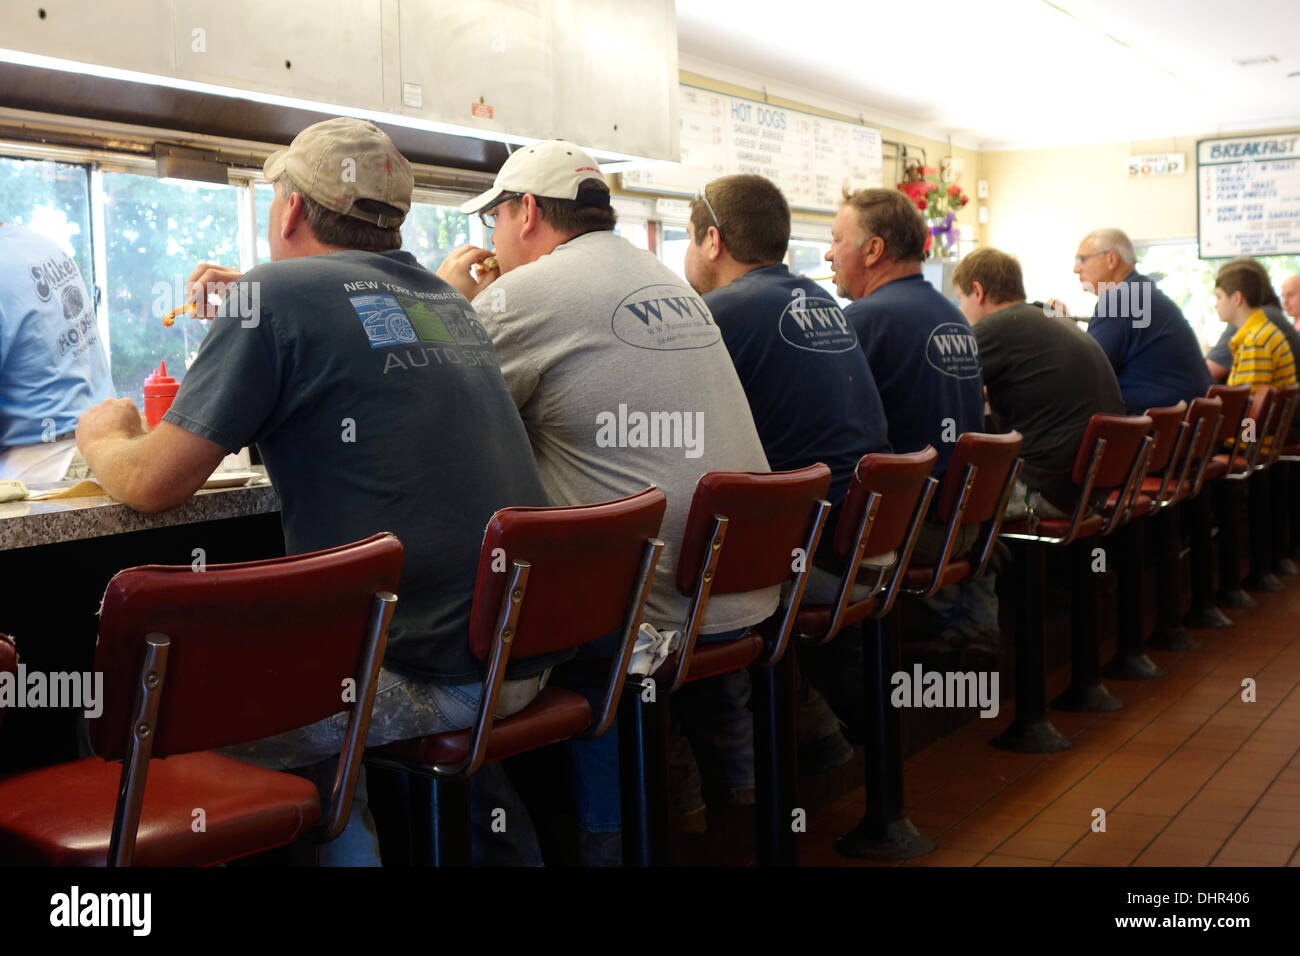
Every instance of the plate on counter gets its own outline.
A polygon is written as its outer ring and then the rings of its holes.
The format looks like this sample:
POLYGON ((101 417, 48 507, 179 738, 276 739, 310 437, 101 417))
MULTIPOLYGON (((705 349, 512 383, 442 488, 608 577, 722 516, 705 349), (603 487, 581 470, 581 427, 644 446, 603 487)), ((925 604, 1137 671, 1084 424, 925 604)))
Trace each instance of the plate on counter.
POLYGON ((219 472, 212 474, 202 487, 206 489, 212 489, 229 488, 243 486, 253 479, 261 477, 260 473, 249 471, 240 471, 236 472, 219 472))

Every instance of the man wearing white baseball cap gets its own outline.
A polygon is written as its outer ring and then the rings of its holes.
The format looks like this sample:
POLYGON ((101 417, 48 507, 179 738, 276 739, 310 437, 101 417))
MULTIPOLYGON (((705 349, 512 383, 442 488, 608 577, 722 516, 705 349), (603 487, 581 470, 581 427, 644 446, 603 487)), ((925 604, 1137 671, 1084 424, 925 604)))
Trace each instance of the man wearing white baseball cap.
MULTIPOLYGON (((390 530, 401 539, 406 553, 367 739, 369 746, 468 727, 474 720, 484 672, 467 647, 468 620, 483 529, 495 511, 508 506, 549 504, 532 460, 526 434, 496 363, 490 341, 466 299, 404 252, 398 227, 409 210, 414 179, 410 165, 378 127, 358 119, 338 118, 312 125, 265 163, 275 193, 267 219, 271 259, 241 276, 237 269, 202 263, 189 278, 190 298, 205 305, 215 287, 226 297, 164 420, 146 434, 130 399, 107 401, 81 416, 76 438, 94 474, 111 496, 143 511, 160 511, 190 498, 228 453, 256 442, 280 498, 286 554, 319 551, 390 530)), ((280 769, 314 766, 324 787, 332 781, 345 713, 325 721, 232 750, 230 756, 280 769)), ((366 790, 359 779, 347 829, 321 852, 326 863, 378 864, 378 844, 366 811, 366 790)), ((531 657, 507 674, 508 710, 519 710, 535 696, 550 659, 531 657)), ((520 839, 526 823, 512 813, 511 838, 520 839)))
MULTIPOLYGON (((468 296, 492 338, 504 377, 527 428, 544 486, 556 505, 585 504, 627 496, 655 483, 667 494, 668 508, 659 535, 666 543, 646 607, 645 621, 663 630, 681 629, 688 601, 675 589, 673 569, 696 482, 705 471, 769 471, 741 383, 709 310, 689 286, 651 254, 617 236, 608 185, 592 157, 569 142, 549 141, 517 149, 501 168, 492 189, 461 206, 493 229, 494 254, 469 245, 452 252, 437 273, 468 296), (613 423, 640 416, 668 423, 654 441, 613 423)), ((717 754, 722 781, 738 801, 746 803, 754 785, 747 674, 743 672, 690 683, 673 695, 673 706, 695 738, 717 754), (705 721, 705 712, 724 716, 705 721)), ((581 776, 576 788, 588 862, 612 861, 618 849, 614 841, 597 839, 620 829, 615 733, 570 747, 581 776)), ((727 639, 766 618, 777 608, 777 589, 713 597, 700 639, 727 639)), ((697 792, 676 795, 680 816, 704 808, 697 792)))

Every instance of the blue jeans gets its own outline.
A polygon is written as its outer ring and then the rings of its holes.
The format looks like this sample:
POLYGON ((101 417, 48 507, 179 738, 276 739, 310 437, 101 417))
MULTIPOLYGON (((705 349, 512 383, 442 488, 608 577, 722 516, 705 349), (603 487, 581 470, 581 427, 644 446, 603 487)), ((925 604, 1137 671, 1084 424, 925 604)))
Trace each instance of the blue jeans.
MULTIPOLYGON (((672 744, 671 774, 674 809, 683 812, 703 806, 695 758, 697 754, 718 767, 721 776, 729 789, 745 789, 754 787, 753 722, 747 708, 750 692, 749 672, 741 671, 684 684, 672 698, 675 725, 680 717, 698 750, 695 756, 678 734, 672 744)), ((570 740, 564 744, 580 826, 590 832, 614 832, 621 829, 621 809, 617 720, 605 734, 591 741, 570 740)), ((569 673, 565 686, 593 697, 599 694, 599 681, 585 673, 569 673)), ((733 640, 751 630, 747 627, 698 637, 700 644, 733 640)), ((624 694, 635 692, 635 686, 624 690, 624 694)))
MULTIPOLYGON (((482 684, 442 685, 415 679, 381 667, 365 746, 374 747, 399 740, 462 729, 474 724, 482 684)), ((330 791, 349 716, 344 712, 310 725, 267 738, 219 751, 230 758, 275 770, 312 768, 305 774, 315 780, 325 802, 330 791)), ((359 774, 348 822, 339 837, 317 849, 317 863, 329 866, 381 866, 377 834, 368 806, 363 767, 359 774)), ((522 823, 511 832, 524 859, 541 858, 528 816, 499 767, 489 764, 476 773, 472 799, 484 798, 491 807, 506 807, 508 817, 522 823)), ((517 687, 525 682, 508 682, 517 687)))

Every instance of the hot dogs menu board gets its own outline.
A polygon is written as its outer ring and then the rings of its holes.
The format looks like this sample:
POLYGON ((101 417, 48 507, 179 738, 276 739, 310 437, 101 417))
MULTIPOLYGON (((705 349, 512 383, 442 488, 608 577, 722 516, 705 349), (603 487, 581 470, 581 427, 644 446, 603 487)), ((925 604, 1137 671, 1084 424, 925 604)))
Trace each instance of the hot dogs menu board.
POLYGON ((1199 254, 1201 258, 1295 254, 1300 252, 1300 132, 1275 135, 1209 139, 1198 141, 1198 216, 1199 254))
POLYGON ((623 188, 693 195, 701 185, 721 175, 752 172, 766 176, 780 187, 792 207, 831 212, 837 210, 846 179, 860 180, 871 186, 883 185, 882 140, 878 129, 689 86, 681 86, 679 106, 681 165, 626 172, 622 176, 623 188))

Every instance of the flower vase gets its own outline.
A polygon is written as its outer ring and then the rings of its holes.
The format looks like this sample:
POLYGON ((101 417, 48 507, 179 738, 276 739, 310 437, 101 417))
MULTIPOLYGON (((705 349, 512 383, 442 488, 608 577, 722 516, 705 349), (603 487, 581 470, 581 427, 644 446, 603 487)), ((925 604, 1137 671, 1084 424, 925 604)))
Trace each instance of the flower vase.
POLYGON ((955 243, 953 239, 953 216, 949 215, 943 219, 930 220, 928 224, 931 237, 929 255, 930 259, 943 260, 949 260, 953 258, 956 251, 955 243))

